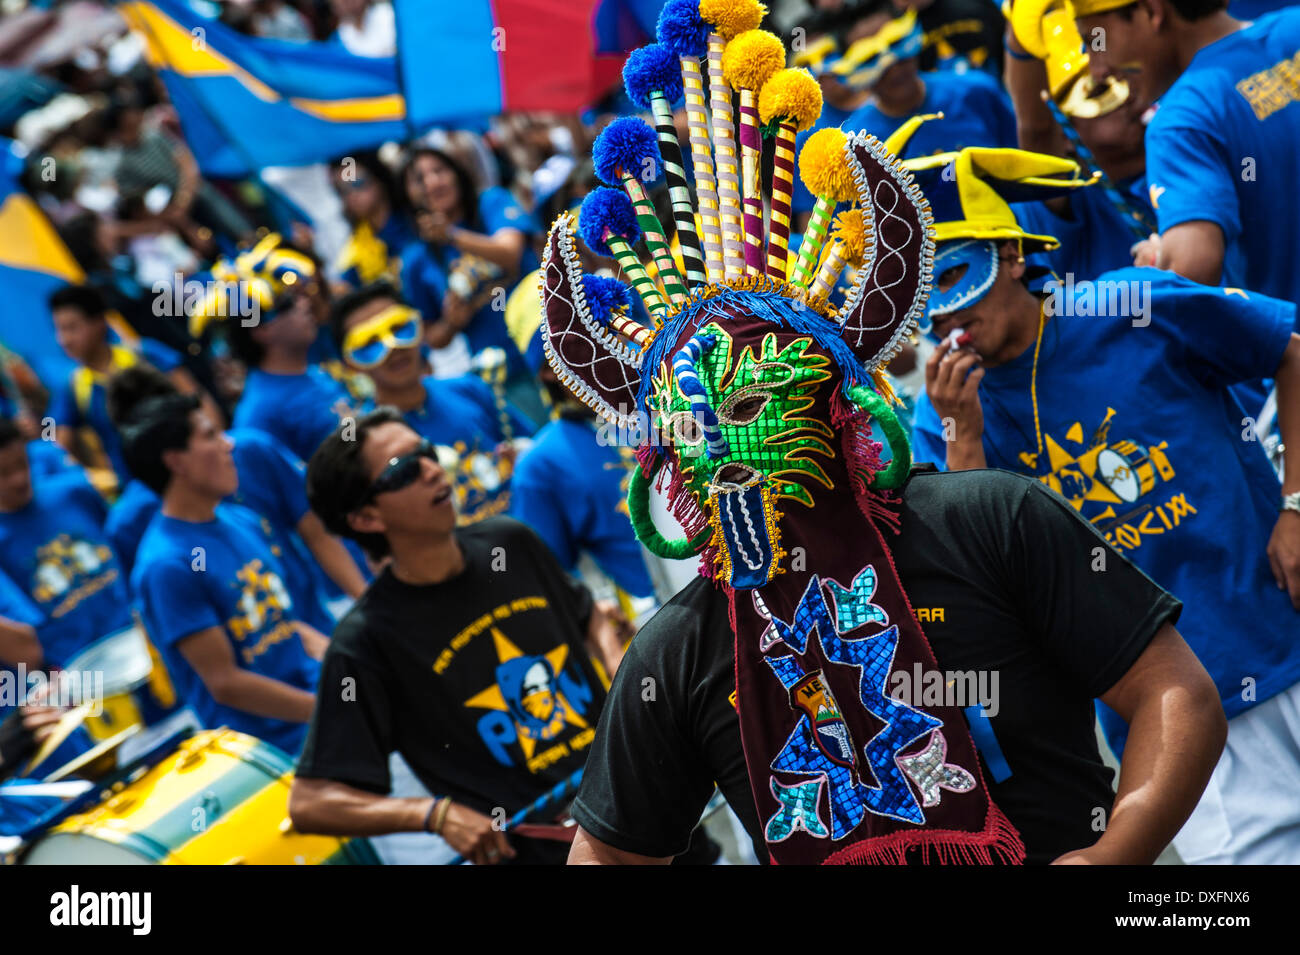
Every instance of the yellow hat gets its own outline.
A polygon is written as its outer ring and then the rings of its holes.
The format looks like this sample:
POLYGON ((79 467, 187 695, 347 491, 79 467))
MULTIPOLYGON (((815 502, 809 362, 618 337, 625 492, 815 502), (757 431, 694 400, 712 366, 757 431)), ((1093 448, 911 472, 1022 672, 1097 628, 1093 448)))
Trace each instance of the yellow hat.
POLYGON ((1075 21, 1078 5, 1070 0, 1006 0, 1003 10, 1017 40, 1027 52, 1044 62, 1050 94, 1069 117, 1093 118, 1110 112, 1128 100, 1128 83, 1113 76, 1106 79, 1100 92, 1087 70, 1089 59, 1075 21))
POLYGON ((1081 178, 1081 168, 1074 160, 1012 148, 969 147, 962 150, 903 161, 903 166, 914 174, 931 207, 934 218, 934 241, 938 243, 964 238, 1019 241, 1026 252, 1049 250, 1060 246, 1055 237, 1024 232, 1008 203, 1050 198, 1095 182, 1097 177, 1081 178))
POLYGON ((1074 0, 1073 5, 1076 18, 1098 15, 1128 6, 1137 0, 1074 0))

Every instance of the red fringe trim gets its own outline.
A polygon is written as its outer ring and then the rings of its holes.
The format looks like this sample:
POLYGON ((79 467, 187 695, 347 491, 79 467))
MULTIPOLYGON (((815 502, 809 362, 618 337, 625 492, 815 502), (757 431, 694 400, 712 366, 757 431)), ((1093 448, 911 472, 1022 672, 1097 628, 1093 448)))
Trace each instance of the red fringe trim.
POLYGON ((920 847, 922 864, 931 864, 931 853, 936 864, 990 865, 995 864, 1022 865, 1026 853, 1020 834, 990 798, 984 831, 977 833, 967 833, 950 830, 928 830, 904 831, 854 844, 828 857, 823 864, 832 865, 905 865, 907 850, 920 847))

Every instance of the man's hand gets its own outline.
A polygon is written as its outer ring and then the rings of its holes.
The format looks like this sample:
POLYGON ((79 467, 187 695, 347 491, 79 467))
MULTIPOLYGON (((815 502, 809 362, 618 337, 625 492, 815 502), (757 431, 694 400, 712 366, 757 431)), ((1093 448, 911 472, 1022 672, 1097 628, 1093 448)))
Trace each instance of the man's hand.
POLYGON ((942 343, 931 355, 926 364, 926 391, 937 414, 943 422, 945 441, 949 438, 948 421, 952 421, 955 430, 948 444, 947 463, 950 470, 985 467, 982 443, 983 415, 978 389, 985 372, 979 354, 969 347, 951 351, 942 343))
POLYGON ((61 707, 42 705, 28 705, 21 707, 21 720, 24 730, 30 734, 38 747, 49 737, 65 712, 61 707))
POLYGON ((315 660, 322 660, 329 645, 329 638, 313 627, 303 621, 295 621, 295 625, 306 653, 315 660))
POLYGON ((1130 251, 1136 267, 1160 267, 1161 247, 1161 240, 1158 234, 1153 233, 1145 239, 1139 241, 1131 247, 1130 251))
POLYGON ((441 834, 452 848, 476 865, 495 865, 505 858, 513 858, 517 855, 506 839, 505 832, 494 828, 492 818, 453 802, 448 809, 441 834))
POLYGON ((624 655, 624 648, 635 634, 636 628, 628 619, 617 601, 603 600, 595 602, 588 630, 588 648, 601 660, 608 676, 612 679, 624 655))
POLYGON ((1268 558, 1278 587, 1288 591, 1294 607, 1300 611, 1300 512, 1289 510, 1280 513, 1267 547, 1268 558))

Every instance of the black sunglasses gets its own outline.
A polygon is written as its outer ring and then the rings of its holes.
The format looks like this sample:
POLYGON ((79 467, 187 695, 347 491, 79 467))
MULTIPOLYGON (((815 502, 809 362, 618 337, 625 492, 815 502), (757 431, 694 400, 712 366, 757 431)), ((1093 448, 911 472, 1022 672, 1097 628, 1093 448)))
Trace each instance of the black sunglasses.
POLYGON ((380 494, 401 490, 414 482, 421 473, 421 459, 426 458, 438 462, 435 446, 426 439, 421 441, 412 452, 402 456, 392 458, 384 469, 367 490, 363 503, 368 503, 380 494))

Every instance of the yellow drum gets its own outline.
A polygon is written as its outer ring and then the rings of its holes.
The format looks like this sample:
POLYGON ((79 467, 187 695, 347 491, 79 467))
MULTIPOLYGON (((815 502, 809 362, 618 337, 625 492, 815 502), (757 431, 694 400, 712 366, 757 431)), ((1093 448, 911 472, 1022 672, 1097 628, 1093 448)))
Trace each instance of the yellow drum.
POLYGON ((23 864, 258 864, 347 865, 378 864, 377 858, 366 840, 301 834, 293 830, 287 811, 293 764, 281 751, 248 735, 225 730, 203 731, 181 743, 177 751, 128 784, 117 784, 106 800, 88 811, 67 818, 34 843, 23 859, 23 864))
POLYGON ((162 666, 142 627, 137 624, 100 639, 78 654, 64 669, 67 677, 79 679, 81 698, 87 700, 94 698, 101 702, 101 712, 85 719, 86 729, 95 740, 110 739, 131 725, 144 725, 147 721, 141 715, 141 704, 146 702, 145 694, 151 694, 156 706, 169 707, 174 703, 174 692, 162 666))

